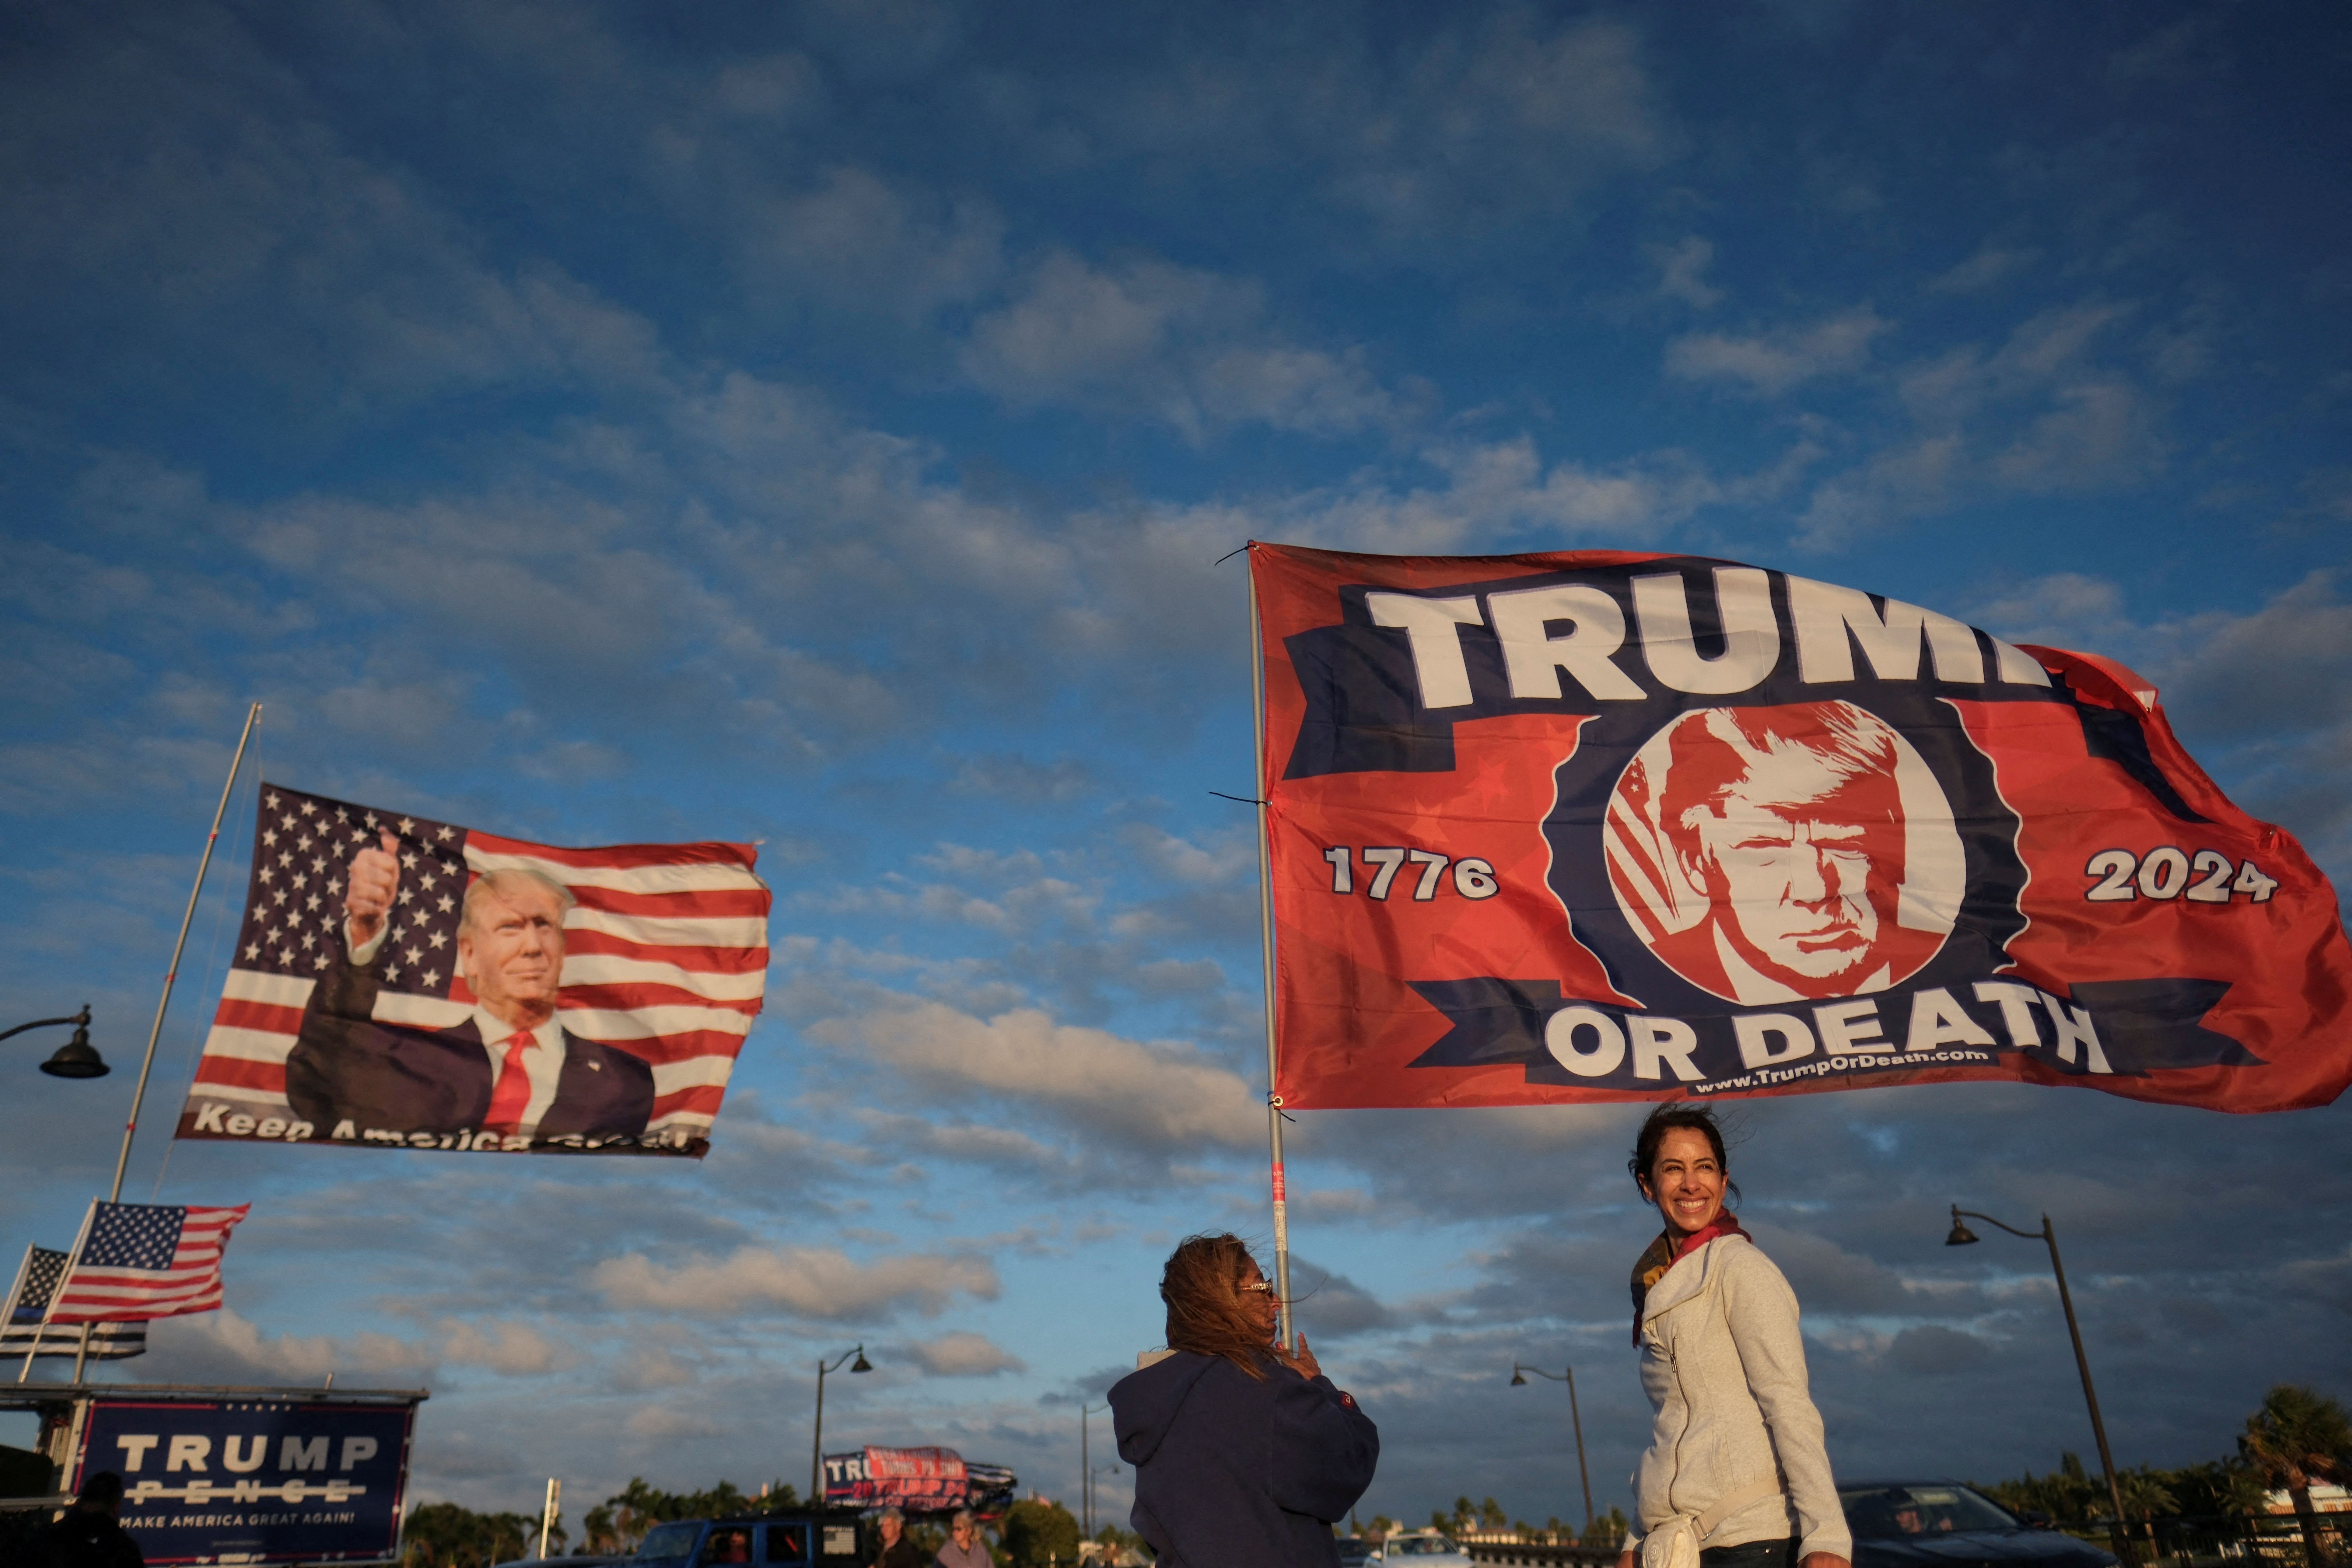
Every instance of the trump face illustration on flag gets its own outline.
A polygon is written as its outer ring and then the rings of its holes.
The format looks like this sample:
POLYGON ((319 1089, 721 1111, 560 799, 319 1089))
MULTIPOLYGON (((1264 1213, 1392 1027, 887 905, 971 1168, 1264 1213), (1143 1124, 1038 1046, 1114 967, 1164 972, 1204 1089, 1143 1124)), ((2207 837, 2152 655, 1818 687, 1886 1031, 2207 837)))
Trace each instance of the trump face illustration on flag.
POLYGON ((178 1136, 455 1151, 702 1154, 739 1049, 762 1003, 771 894, 756 874, 756 847, 717 841, 564 848, 264 784, 258 789, 256 848, 239 943, 179 1128, 178 1136))
POLYGON ((1265 698, 1261 786, 1274 941, 1275 1089, 1289 1107, 1465 1106, 1800 1092, 1874 1084, 2011 1079, 2246 1112, 2328 1102, 2352 1070, 2342 1028, 2350 966, 2335 892, 2293 837, 2237 809, 2179 746, 2147 680, 2096 655, 2011 645, 1937 611, 1863 590, 1715 559, 1609 550, 1500 557, 1382 557, 1255 542, 1250 549, 1265 698))
POLYGON ((1880 991, 1916 972, 1934 952, 1950 921, 1934 917, 1936 888, 1912 888, 1912 838, 1929 843, 1918 869, 1930 885, 1957 855, 1933 852, 1951 837, 1950 816, 1926 770, 1894 728, 1848 701, 1699 710, 1685 712, 1640 751, 1617 784, 1609 809, 1611 879, 1629 921, 1654 954, 1702 990, 1740 1004, 1828 998, 1880 991), (1906 792, 1927 806, 1915 827, 1906 792))
POLYGON ((386 832, 380 846, 359 849, 348 871, 343 950, 314 992, 288 1068, 288 1095, 296 1111, 311 1121, 410 1130, 483 1131, 523 1148, 541 1136, 633 1135, 643 1132, 651 1115, 655 1083, 649 1064, 626 1051, 582 1038, 555 1022, 565 951, 563 920, 575 900, 562 885, 529 868, 490 870, 466 888, 454 939, 457 973, 477 999, 471 1015, 451 1027, 427 1032, 383 1027, 373 1021, 393 916, 401 904, 398 841, 386 832))

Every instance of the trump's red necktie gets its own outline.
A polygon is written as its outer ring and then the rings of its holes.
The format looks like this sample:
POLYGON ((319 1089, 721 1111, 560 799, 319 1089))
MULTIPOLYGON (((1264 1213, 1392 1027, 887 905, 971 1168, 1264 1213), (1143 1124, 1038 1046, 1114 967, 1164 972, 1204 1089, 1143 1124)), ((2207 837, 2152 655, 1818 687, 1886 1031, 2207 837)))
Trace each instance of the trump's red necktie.
POLYGON ((521 1118, 530 1100, 531 1087, 529 1073, 523 1063, 523 1052, 536 1042, 531 1032, 520 1029, 509 1038, 484 1124, 487 1130, 510 1135, 520 1132, 521 1118))

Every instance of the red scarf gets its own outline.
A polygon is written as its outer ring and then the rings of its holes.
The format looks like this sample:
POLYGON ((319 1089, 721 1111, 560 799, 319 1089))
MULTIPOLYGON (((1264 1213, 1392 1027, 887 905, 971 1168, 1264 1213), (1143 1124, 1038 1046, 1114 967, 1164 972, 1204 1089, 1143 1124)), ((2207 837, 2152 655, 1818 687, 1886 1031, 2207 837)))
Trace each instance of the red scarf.
POLYGON ((1682 1258, 1713 1239, 1726 1236, 1748 1237, 1732 1213, 1724 1210, 1708 1225, 1675 1242, 1668 1232, 1664 1232, 1646 1247, 1634 1265, 1630 1285, 1633 1309, 1633 1342, 1638 1348, 1646 1293, 1682 1258))

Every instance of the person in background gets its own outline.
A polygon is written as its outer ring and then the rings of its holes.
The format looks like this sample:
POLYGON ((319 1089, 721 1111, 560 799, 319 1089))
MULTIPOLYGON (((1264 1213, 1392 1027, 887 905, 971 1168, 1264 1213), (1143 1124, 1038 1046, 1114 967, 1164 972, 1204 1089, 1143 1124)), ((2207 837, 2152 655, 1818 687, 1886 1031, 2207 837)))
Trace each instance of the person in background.
POLYGON ((116 1519, 123 1495, 123 1479, 116 1472, 103 1469, 87 1479, 72 1507, 45 1532, 34 1561, 47 1568, 143 1568, 144 1557, 116 1519))
POLYGON ((1643 1122, 1629 1167, 1644 1199, 1657 1205, 1665 1227, 1634 1264, 1632 1287, 1642 1381, 1655 1411, 1653 1442, 1634 1475, 1638 1533, 1628 1540, 1619 1568, 1664 1559, 1665 1551, 1642 1552, 1644 1537, 1656 1536, 1662 1550, 1685 1528, 1694 1535, 1702 1568, 1849 1568, 1853 1547, 1826 1453, 1822 1418, 1810 1398, 1796 1299, 1787 1281, 1722 1205, 1728 1184, 1723 1135, 1707 1107, 1669 1102, 1655 1109, 1643 1122))
POLYGON ((1185 1239, 1167 1261, 1160 1287, 1169 1351, 1139 1356, 1139 1369, 1109 1390, 1118 1452, 1137 1470, 1131 1522, 1154 1550, 1159 1568, 1336 1568, 1339 1558, 1330 1524, 1346 1517, 1373 1479, 1379 1451, 1378 1430, 1349 1396, 1326 1378, 1303 1335, 1294 1355, 1276 1343, 1279 1306, 1259 1267, 1237 1237, 1202 1235, 1185 1239))
POLYGON ((919 1549, 904 1536, 904 1516, 900 1510, 894 1506, 885 1508, 877 1516, 877 1524, 883 1547, 871 1568, 924 1568, 919 1549))
POLYGON ((950 1540, 940 1547, 934 1560, 939 1568, 993 1568, 993 1561, 985 1543, 980 1537, 976 1520, 970 1510, 960 1510, 951 1517, 950 1540))

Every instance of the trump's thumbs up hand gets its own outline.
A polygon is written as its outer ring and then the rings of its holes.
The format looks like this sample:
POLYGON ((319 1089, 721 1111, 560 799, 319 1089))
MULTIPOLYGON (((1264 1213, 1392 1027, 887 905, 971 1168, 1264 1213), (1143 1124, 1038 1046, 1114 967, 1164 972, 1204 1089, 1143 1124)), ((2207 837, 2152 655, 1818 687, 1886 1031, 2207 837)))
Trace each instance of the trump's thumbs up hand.
POLYGON ((346 911, 350 941, 355 949, 366 946, 384 929, 386 919, 397 898, 399 881, 398 840, 388 829, 381 832, 381 847, 360 849, 350 868, 346 897, 346 911))

